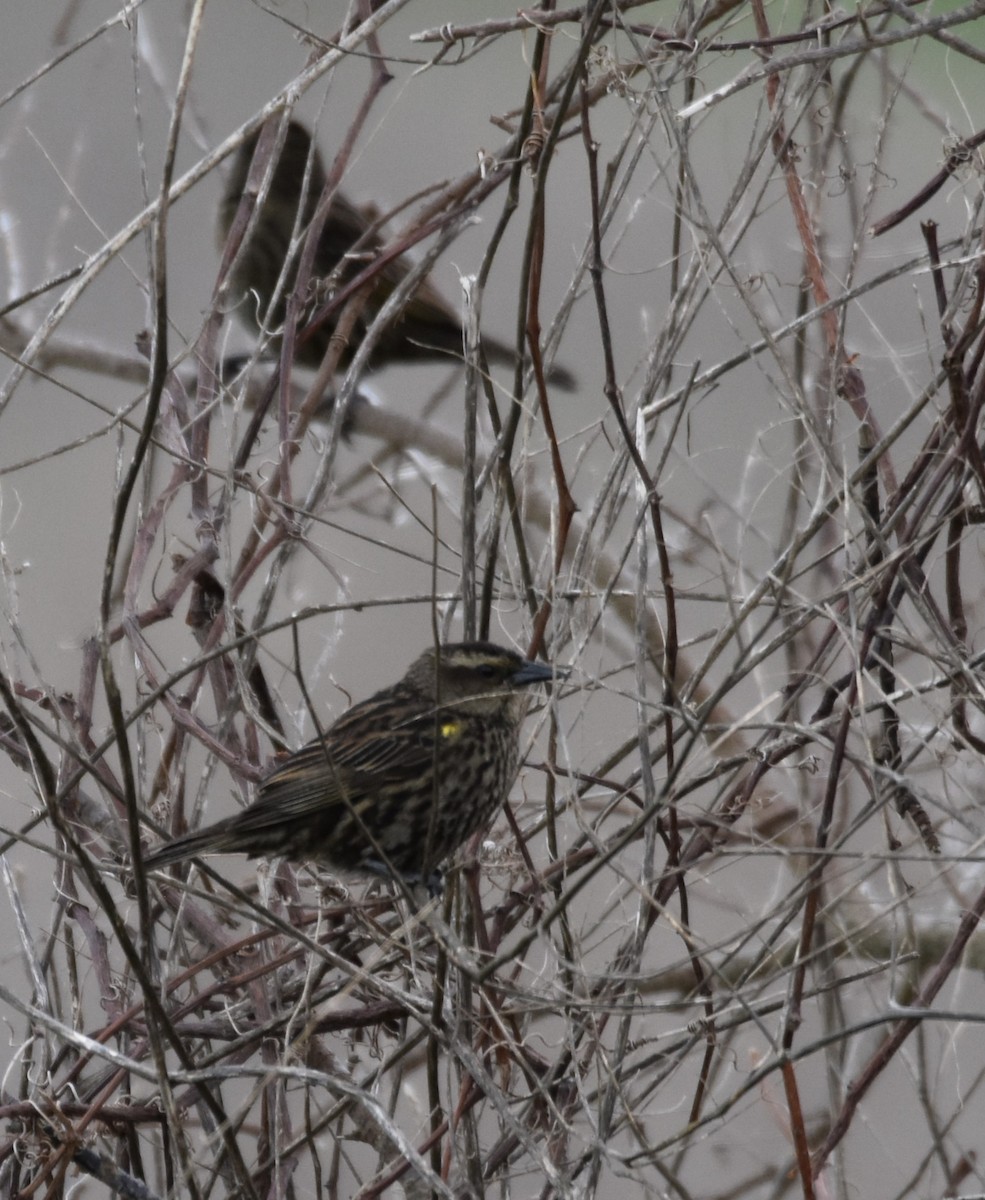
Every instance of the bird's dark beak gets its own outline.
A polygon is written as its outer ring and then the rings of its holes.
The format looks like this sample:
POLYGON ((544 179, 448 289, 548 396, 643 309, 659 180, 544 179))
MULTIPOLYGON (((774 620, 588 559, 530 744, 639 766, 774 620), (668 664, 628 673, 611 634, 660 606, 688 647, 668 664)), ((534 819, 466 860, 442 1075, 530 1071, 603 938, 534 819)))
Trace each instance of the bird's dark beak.
POLYGON ((519 687, 541 683, 549 682, 555 679, 565 679, 569 673, 568 668, 557 667, 524 659, 522 666, 510 678, 511 685, 519 687))

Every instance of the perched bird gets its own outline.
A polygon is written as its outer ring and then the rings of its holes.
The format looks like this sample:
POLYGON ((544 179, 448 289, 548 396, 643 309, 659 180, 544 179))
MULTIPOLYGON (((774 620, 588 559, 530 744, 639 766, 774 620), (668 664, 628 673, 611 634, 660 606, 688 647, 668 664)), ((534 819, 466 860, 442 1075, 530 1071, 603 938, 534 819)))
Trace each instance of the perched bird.
MULTIPOLYGON (((286 259, 304 191, 304 202, 299 229, 303 231, 311 221, 327 182, 322 159, 307 130, 299 122, 291 121, 255 226, 237 256, 230 280, 233 303, 241 320, 254 331, 280 329, 286 316, 285 296, 294 286, 296 263, 277 307, 269 312, 276 284, 286 259), (309 171, 306 189, 304 185, 306 167, 309 171)), ((372 360, 374 367, 393 362, 463 356, 463 333, 460 319, 429 282, 423 281, 403 310, 377 341, 372 360)), ((316 290, 328 284, 336 291, 362 271, 380 249, 381 239, 370 232, 371 220, 336 191, 317 246, 311 280, 316 290)), ((233 158, 218 213, 218 239, 221 252, 237 212, 259 137, 259 132, 245 141, 233 158)), ((355 338, 342 354, 341 365, 348 365, 368 325, 413 265, 405 256, 389 261, 375 276, 372 291, 359 322, 355 338)), ((297 361, 313 368, 321 364, 336 324, 337 315, 331 316, 297 348, 297 361)), ((514 348, 485 337, 483 346, 490 361, 515 363, 514 348)), ((573 375, 557 366, 547 376, 552 383, 567 390, 574 386, 573 375)), ((312 316, 316 307, 307 297, 303 309, 306 319, 312 316)))
POLYGON ((391 876, 441 889, 436 867, 473 834, 486 826, 503 804, 519 767, 519 729, 528 703, 523 689, 564 674, 488 642, 469 642, 428 649, 415 660, 400 681, 350 709, 318 739, 283 759, 261 783, 255 802, 238 814, 160 847, 145 858, 145 867, 153 869, 209 852, 245 852, 249 857, 282 855, 295 860, 314 859, 334 868, 391 876))

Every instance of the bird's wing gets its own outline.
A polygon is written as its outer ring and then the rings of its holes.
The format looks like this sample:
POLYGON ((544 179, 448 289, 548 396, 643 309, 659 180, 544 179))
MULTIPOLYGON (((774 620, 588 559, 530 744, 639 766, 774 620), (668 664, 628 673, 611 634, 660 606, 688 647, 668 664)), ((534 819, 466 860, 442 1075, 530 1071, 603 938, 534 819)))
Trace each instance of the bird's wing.
POLYGON ((405 777, 407 773, 428 766, 433 756, 435 739, 441 737, 445 725, 456 720, 449 714, 436 715, 432 708, 421 712, 419 696, 405 706, 388 692, 358 704, 346 713, 327 731, 323 740, 317 740, 305 747, 303 752, 320 756, 323 762, 333 762, 341 769, 387 777, 405 777))
POLYGON ((325 735, 284 759, 263 781, 255 802, 236 817, 238 830, 246 834, 288 821, 307 819, 316 812, 324 820, 335 808, 340 818, 367 797, 430 768, 433 760, 436 729, 434 716, 418 714, 398 721, 384 720, 392 711, 392 703, 370 700, 351 709, 325 735))

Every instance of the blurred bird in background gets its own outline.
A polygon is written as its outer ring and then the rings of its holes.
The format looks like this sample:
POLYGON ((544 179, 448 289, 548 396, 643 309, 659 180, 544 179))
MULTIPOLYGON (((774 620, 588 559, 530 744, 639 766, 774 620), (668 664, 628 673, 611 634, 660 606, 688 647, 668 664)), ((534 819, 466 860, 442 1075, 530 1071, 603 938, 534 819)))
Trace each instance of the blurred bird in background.
MULTIPOLYGON (((252 230, 238 253, 230 277, 230 293, 238 317, 254 332, 280 330, 286 317, 286 295, 294 288, 298 266, 294 263, 276 305, 270 309, 295 229, 304 230, 311 222, 327 183, 323 161, 306 128, 292 119, 270 181, 269 189, 252 230)), ((415 291, 397 318, 383 331, 374 348, 371 365, 377 367, 394 362, 463 359, 463 332, 460 318, 426 279, 415 291)), ((363 270, 382 246, 369 216, 336 192, 319 238, 310 281, 322 295, 310 297, 301 309, 309 318, 328 291, 338 291, 363 270)), ((344 349, 339 365, 348 366, 363 335, 389 296, 411 270, 412 264, 404 255, 388 261, 374 276, 369 297, 359 320, 355 338, 344 349)), ((260 133, 246 140, 233 158, 218 213, 218 240, 222 250, 240 204, 260 133)), ((335 312, 296 345, 296 361, 317 369, 324 357, 338 320, 335 312)), ((513 347, 484 336, 481 342, 489 361, 513 365, 517 359, 513 347)), ((574 386, 574 377, 566 369, 554 366, 548 373, 549 382, 567 390, 574 386)))

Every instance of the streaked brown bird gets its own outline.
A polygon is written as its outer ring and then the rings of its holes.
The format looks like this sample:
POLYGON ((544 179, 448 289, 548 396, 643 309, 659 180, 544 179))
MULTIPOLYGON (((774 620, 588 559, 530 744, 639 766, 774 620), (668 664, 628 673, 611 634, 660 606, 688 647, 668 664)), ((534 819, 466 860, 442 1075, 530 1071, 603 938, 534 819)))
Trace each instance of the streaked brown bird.
POLYGON ((526 688, 567 674, 489 642, 469 642, 428 649, 415 660, 400 681, 350 709, 318 739, 285 758, 260 784, 256 801, 240 813, 160 847, 144 859, 149 870, 210 852, 245 852, 249 857, 281 855, 294 860, 316 860, 336 869, 398 877, 440 890, 439 865, 473 834, 486 826, 504 803, 519 766, 519 730, 527 705, 526 688))
MULTIPOLYGON (((255 226, 237 256, 230 279, 232 300, 237 314, 252 332, 281 329, 286 315, 285 295, 294 287, 297 263, 291 270, 286 290, 273 311, 269 307, 290 246, 304 192, 300 231, 310 225, 327 181, 322 159, 307 130, 298 121, 291 121, 255 226), (306 168, 309 172, 306 189, 304 184, 306 168)), ((423 280, 395 321, 382 332, 373 352, 372 365, 427 359, 462 359, 463 345, 462 321, 431 284, 423 280)), ((363 270, 382 246, 368 216, 336 191, 317 245, 311 280, 316 290, 326 285, 337 291, 363 270)), ((412 262, 403 255, 386 263, 377 274, 353 340, 344 350, 340 365, 348 365, 364 333, 386 300, 411 270, 412 262)), ((259 131, 244 142, 233 158, 218 213, 218 239, 221 252, 235 217, 260 135, 259 131)), ((319 367, 336 326, 336 317, 330 316, 297 347, 296 358, 305 366, 319 367)), ((489 360, 512 364, 516 361, 513 347, 485 337, 482 343, 489 360)), ((562 367, 552 367, 548 381, 567 390, 574 386, 574 377, 562 367)), ((305 302, 303 312, 310 318, 316 306, 305 302)))

